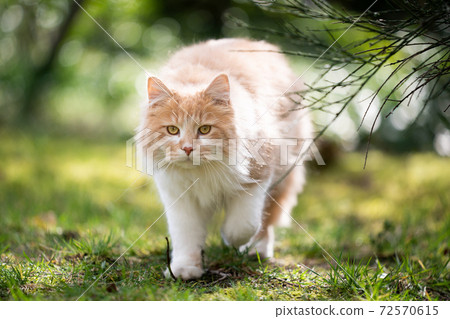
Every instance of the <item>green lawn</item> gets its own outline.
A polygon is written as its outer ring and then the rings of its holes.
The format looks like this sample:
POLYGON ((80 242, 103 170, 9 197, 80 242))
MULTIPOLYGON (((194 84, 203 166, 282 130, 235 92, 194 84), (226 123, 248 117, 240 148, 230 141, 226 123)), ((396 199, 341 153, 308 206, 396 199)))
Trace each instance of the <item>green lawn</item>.
POLYGON ((339 264, 335 263, 310 237, 295 224, 290 228, 277 230, 276 262, 260 261, 222 246, 219 234, 221 215, 212 226, 205 251, 204 263, 208 271, 201 280, 188 282, 166 280, 161 274, 166 265, 166 225, 163 217, 146 233, 99 279, 100 275, 163 213, 153 182, 125 165, 125 141, 109 141, 21 132, 2 129, 0 133, 0 300, 75 300, 83 294, 81 300, 415 300, 450 300, 449 251, 450 219, 450 160, 430 154, 391 155, 374 151, 369 154, 368 169, 362 170, 364 154, 344 154, 336 164, 320 170, 312 168, 307 186, 293 215, 339 264))

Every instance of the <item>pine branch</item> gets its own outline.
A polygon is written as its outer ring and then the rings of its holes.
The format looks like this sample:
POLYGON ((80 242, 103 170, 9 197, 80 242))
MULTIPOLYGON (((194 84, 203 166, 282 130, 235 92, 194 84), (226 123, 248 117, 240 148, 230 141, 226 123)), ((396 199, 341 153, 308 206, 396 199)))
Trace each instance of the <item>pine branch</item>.
MULTIPOLYGON (((385 107, 389 104, 393 104, 386 117, 390 116, 398 107, 419 96, 426 87, 430 89, 424 107, 448 88, 448 77, 450 73, 450 23, 450 7, 445 0, 430 0, 423 4, 416 2, 404 0, 392 2, 393 9, 376 12, 369 12, 363 17, 345 12, 332 6, 324 0, 287 0, 285 1, 267 1, 262 8, 276 14, 284 20, 281 30, 263 30, 286 40, 292 47, 301 42, 301 49, 282 51, 286 54, 316 59, 320 57, 322 64, 328 64, 313 82, 306 85, 304 91, 296 92, 311 108, 324 110, 328 107, 341 105, 333 120, 341 115, 348 106, 355 103, 355 99, 363 88, 373 84, 375 78, 386 68, 390 68, 390 73, 376 88, 366 109, 359 127, 362 125, 376 97, 381 97, 382 103, 369 134, 369 144, 375 123, 385 107), (352 24, 360 39, 346 43, 337 43, 331 49, 322 35, 327 35, 330 42, 334 42, 338 36, 352 24), (343 68, 350 71, 342 80, 332 82, 327 79, 328 74, 343 68), (321 28, 309 29, 299 27, 301 20, 320 21, 324 24, 321 28), (341 99, 332 98, 338 88, 345 88, 349 90, 349 95, 341 99), (405 18, 388 19, 383 17, 394 14, 405 18)), ((330 123, 319 132, 319 137, 329 127, 330 123)), ((303 105, 291 110, 304 109, 303 105)), ((254 31, 258 28, 248 27, 254 31)))

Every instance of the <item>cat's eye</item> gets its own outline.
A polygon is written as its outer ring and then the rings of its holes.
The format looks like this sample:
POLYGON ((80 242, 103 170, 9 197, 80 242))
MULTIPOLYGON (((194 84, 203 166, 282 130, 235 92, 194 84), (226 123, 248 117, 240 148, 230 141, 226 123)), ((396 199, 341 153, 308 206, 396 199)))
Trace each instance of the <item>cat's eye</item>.
POLYGON ((198 130, 200 134, 208 134, 210 132, 211 128, 211 126, 209 125, 204 125, 200 127, 199 128, 198 130))
POLYGON ((167 130, 169 134, 174 135, 178 134, 179 132, 179 128, 175 126, 167 126, 167 130))

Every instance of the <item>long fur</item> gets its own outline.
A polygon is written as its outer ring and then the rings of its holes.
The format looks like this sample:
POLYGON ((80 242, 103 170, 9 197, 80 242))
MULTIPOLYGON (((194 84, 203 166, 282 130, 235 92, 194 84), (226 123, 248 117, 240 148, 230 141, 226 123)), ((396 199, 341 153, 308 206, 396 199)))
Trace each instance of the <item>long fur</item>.
MULTIPOLYGON (((302 139, 311 138, 311 124, 305 111, 289 112, 296 104, 286 95, 299 89, 298 84, 292 85, 296 79, 282 54, 272 53, 279 48, 265 42, 242 39, 225 39, 210 41, 187 47, 175 53, 161 71, 158 78, 150 78, 148 83, 149 99, 139 129, 158 133, 168 141, 153 155, 159 160, 170 154, 169 160, 155 171, 154 176, 161 198, 167 210, 167 219, 173 246, 171 269, 175 275, 186 280, 202 276, 201 251, 205 240, 207 223, 214 212, 224 208, 226 213, 222 234, 225 243, 237 247, 253 247, 264 257, 273 257, 273 225, 279 221, 282 214, 290 211, 296 205, 297 195, 302 189, 305 179, 305 169, 300 166, 296 167, 287 178, 268 193, 271 183, 279 178, 288 167, 280 164, 280 149, 284 138, 302 139), (251 155, 248 146, 248 141, 264 141, 264 146, 260 150, 264 164, 258 163, 251 155), (223 141, 223 157, 219 159, 207 159, 214 154, 214 149, 206 143, 207 139, 223 141), (192 156, 183 149, 191 147, 200 155, 201 165, 193 165, 192 156), (197 131, 201 125, 211 125, 211 131, 203 136, 197 131), (167 131, 167 126, 179 127, 179 135, 170 135, 167 131), (178 197, 194 183, 192 187, 183 197, 178 197)), ((301 146, 291 146, 288 161, 292 164, 301 146)))

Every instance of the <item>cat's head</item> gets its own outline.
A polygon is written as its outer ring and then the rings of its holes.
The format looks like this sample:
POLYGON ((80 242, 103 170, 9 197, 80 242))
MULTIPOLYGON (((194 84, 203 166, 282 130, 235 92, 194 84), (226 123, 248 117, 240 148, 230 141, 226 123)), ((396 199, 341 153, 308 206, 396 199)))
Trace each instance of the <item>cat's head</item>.
POLYGON ((224 147, 220 150, 226 158, 227 154, 227 141, 235 136, 234 114, 230 99, 230 87, 228 77, 224 74, 220 74, 207 86, 196 92, 188 94, 183 94, 166 86, 162 81, 154 77, 148 78, 148 103, 143 124, 145 129, 162 137, 153 142, 164 140, 164 145, 160 149, 159 158, 164 150, 165 159, 178 166, 186 168, 193 167, 193 156, 200 156, 201 160, 206 160, 217 152, 217 145, 211 145, 211 140, 221 141, 224 147))

